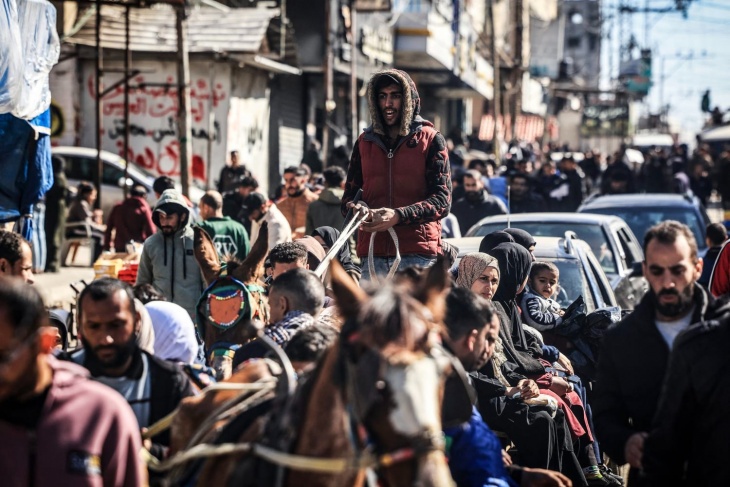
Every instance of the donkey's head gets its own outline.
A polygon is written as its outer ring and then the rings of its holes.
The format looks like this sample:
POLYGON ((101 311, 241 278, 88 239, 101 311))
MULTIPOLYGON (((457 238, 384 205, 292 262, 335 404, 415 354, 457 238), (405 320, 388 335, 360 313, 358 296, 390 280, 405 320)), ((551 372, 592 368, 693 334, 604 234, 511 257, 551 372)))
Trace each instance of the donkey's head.
POLYGON ((264 262, 268 249, 268 229, 265 223, 261 228, 258 238, 245 260, 241 263, 232 259, 223 266, 215 246, 209 235, 200 227, 194 227, 194 252, 207 286, 197 306, 199 332, 206 345, 206 353, 216 352, 213 359, 209 357, 219 375, 225 378, 229 373, 232 360, 231 346, 248 342, 268 320, 268 304, 260 281, 264 272, 264 262), (217 346, 225 342, 225 347, 217 346))
POLYGON ((451 362, 436 346, 443 316, 445 295, 448 290, 447 269, 441 260, 415 280, 404 280, 382 286, 369 295, 355 284, 338 264, 331 266, 332 284, 341 314, 348 320, 342 330, 341 341, 345 374, 346 394, 358 422, 364 426, 375 445, 384 479, 391 486, 440 486, 452 483, 443 451, 443 437, 441 421, 441 406, 445 380, 451 372, 451 362))

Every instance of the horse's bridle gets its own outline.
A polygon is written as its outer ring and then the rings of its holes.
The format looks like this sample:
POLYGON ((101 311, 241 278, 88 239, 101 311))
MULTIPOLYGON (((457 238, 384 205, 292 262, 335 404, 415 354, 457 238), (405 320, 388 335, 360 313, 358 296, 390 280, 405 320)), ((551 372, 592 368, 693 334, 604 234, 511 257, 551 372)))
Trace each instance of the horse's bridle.
MULTIPOLYGON (((388 360, 380 351, 367 347, 360 353, 358 359, 354 357, 352 347, 363 346, 359 341, 358 333, 352 333, 343 346, 344 387, 345 401, 350 419, 351 437, 353 449, 361 456, 368 448, 372 449, 379 460, 378 465, 385 468, 405 461, 414 460, 435 451, 444 451, 444 437, 441 431, 432 431, 425 428, 415 435, 407 437, 407 446, 383 453, 368 435, 366 424, 370 413, 376 402, 384 402, 389 400, 389 387, 385 377, 385 371, 388 365, 388 360), (377 378, 372 382, 378 395, 366 399, 358 388, 358 366, 364 362, 377 360, 377 378)), ((443 350, 436 346, 429 349, 425 354, 424 358, 438 361, 445 357, 436 350, 443 350)))

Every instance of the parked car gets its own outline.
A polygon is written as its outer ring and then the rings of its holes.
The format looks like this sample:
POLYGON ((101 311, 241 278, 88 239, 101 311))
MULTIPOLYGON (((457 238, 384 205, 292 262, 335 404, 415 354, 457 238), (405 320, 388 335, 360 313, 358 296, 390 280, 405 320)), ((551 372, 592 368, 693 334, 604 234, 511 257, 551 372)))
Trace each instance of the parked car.
POLYGON ((700 256, 704 256, 707 250, 705 239, 705 230, 710 221, 706 211, 697 198, 689 196, 676 194, 628 194, 626 195, 607 195, 594 197, 586 201, 579 207, 577 212, 608 215, 614 215, 623 219, 642 243, 646 231, 655 224, 667 220, 675 220, 685 224, 691 229, 696 239, 700 256))
MULTIPOLYGON (((562 238, 552 237, 535 237, 537 243, 534 253, 537 261, 550 261, 557 266, 560 272, 559 280, 560 290, 556 299, 562 307, 567 307, 580 296, 584 298, 586 305, 586 311, 589 313, 599 308, 614 306, 618 305, 615 294, 607 277, 587 243, 577 238, 573 232, 566 232, 566 236, 562 238)), ((466 237, 458 239, 445 239, 459 249, 459 259, 469 253, 478 251, 482 237, 466 237)))
POLYGON ((524 213, 522 214, 493 216, 482 219, 467 232, 467 237, 476 236, 480 237, 509 226, 523 229, 535 237, 542 236, 561 237, 569 230, 575 232, 578 238, 586 241, 597 258, 611 285, 619 305, 626 310, 632 310, 648 289, 648 284, 641 274, 641 264, 643 260, 643 251, 633 232, 620 217, 594 214, 558 213, 524 213))
MULTIPOLYGON (((125 161, 117 155, 107 151, 101 151, 103 167, 101 178, 102 185, 101 192, 101 208, 104 213, 104 218, 108 217, 113 206, 124 199, 123 188, 125 184, 129 188, 135 185, 144 186, 148 192, 147 200, 152 207, 157 202, 152 186, 156 177, 134 163, 129 163, 126 182, 124 178, 124 169, 125 161)), ((52 152, 52 158, 60 158, 64 160, 65 173, 70 187, 74 190, 80 181, 88 181, 94 183, 97 171, 97 153, 96 149, 78 147, 53 147, 52 152)), ((196 187, 190 187, 190 199, 196 206, 204 192, 196 187)))

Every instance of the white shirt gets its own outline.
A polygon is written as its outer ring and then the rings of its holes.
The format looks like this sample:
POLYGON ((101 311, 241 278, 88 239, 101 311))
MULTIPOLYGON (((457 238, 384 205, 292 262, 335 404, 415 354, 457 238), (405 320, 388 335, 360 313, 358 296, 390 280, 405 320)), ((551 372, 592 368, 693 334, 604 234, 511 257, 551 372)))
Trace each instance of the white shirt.
POLYGON ((671 350, 673 346, 673 343, 679 333, 687 328, 691 324, 694 313, 694 306, 691 311, 684 317, 678 320, 670 322, 655 320, 656 327, 671 350))

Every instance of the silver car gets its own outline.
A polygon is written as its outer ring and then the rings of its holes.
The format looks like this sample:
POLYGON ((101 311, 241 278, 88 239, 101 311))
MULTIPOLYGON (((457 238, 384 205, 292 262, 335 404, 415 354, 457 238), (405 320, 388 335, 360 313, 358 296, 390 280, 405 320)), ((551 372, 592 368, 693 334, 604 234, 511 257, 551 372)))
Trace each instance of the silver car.
MULTIPOLYGON (((128 166, 128 178, 124 180, 124 169, 125 161, 117 155, 107 151, 101 151, 103 167, 101 178, 101 208, 104 214, 104 219, 108 217, 114 205, 122 201, 124 197, 123 189, 125 185, 129 188, 135 185, 140 185, 146 188, 148 193, 147 199, 152 207, 156 202, 156 197, 152 188, 155 178, 152 174, 135 164, 130 162, 128 166)), ((52 147, 52 157, 63 159, 68 184, 72 190, 82 181, 95 182, 97 170, 97 153, 96 149, 78 147, 62 147, 52 147)), ((190 199, 196 206, 204 192, 196 187, 190 187, 190 199)), ((182 189, 178 183, 178 190, 182 189)))

